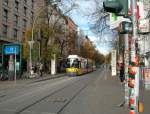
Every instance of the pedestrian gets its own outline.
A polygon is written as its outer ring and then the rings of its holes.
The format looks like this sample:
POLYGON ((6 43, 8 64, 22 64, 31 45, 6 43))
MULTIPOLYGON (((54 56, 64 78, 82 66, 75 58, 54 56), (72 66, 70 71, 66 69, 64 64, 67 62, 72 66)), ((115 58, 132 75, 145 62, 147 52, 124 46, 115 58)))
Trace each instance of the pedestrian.
POLYGON ((34 65, 34 73, 37 73, 37 65, 34 65))
POLYGON ((119 75, 121 83, 124 83, 125 79, 124 70, 124 64, 122 62, 120 65, 120 77, 119 75))
POLYGON ((42 76, 43 70, 43 64, 41 62, 39 67, 40 75, 41 76, 42 76))

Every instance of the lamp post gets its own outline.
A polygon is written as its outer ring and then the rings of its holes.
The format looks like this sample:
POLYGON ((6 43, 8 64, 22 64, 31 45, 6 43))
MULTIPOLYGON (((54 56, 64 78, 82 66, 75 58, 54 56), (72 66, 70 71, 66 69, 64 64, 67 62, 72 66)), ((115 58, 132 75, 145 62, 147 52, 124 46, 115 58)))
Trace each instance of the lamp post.
MULTIPOLYGON (((130 102, 132 99, 136 102, 132 103, 130 103, 130 113, 133 112, 135 112, 132 114, 139 114, 138 110, 139 106, 138 108, 139 96, 139 69, 137 64, 136 63, 136 51, 135 44, 138 37, 137 30, 137 15, 136 17, 137 9, 137 0, 131 0, 132 14, 132 22, 133 30, 132 37, 131 50, 130 54, 131 58, 130 62, 131 61, 130 65, 131 63, 131 68, 129 68, 137 73, 134 74, 134 78, 131 79, 129 83, 129 85, 133 83, 131 82, 134 82, 135 80, 134 87, 130 87, 130 92, 131 90, 130 97, 130 102)), ((131 75, 132 71, 131 73, 128 74, 131 75)), ((131 77, 130 75, 129 78, 131 77)))
POLYGON ((28 41, 30 50, 30 57, 29 61, 31 62, 29 62, 30 74, 31 76, 32 68, 32 52, 34 41, 34 29, 36 21, 39 16, 43 11, 43 10, 47 8, 48 7, 44 7, 44 9, 41 9, 35 18, 34 18, 32 26, 31 37, 31 41, 28 41))

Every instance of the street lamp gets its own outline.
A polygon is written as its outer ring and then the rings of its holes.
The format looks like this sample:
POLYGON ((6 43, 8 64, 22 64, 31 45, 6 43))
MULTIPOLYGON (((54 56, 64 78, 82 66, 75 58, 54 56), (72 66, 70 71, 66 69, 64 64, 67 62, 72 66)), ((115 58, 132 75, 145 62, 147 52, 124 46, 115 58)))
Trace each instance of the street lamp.
POLYGON ((34 18, 32 26, 31 37, 31 41, 28 41, 30 50, 30 57, 29 62, 30 60, 29 64, 30 63, 29 67, 30 69, 30 74, 31 76, 32 68, 32 52, 34 41, 34 29, 36 21, 39 16, 43 11, 43 10, 47 8, 48 7, 44 7, 44 8, 39 10, 39 12, 35 18, 34 18))

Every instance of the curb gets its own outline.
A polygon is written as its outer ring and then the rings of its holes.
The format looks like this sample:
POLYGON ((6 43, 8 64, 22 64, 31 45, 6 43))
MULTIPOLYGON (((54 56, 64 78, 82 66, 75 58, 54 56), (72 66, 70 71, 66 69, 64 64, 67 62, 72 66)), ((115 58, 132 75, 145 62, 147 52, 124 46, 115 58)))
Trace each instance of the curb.
POLYGON ((66 76, 66 73, 62 74, 59 74, 47 76, 44 77, 43 75, 43 79, 39 79, 41 78, 38 79, 36 79, 33 81, 28 83, 34 83, 43 81, 47 80, 54 79, 66 76))

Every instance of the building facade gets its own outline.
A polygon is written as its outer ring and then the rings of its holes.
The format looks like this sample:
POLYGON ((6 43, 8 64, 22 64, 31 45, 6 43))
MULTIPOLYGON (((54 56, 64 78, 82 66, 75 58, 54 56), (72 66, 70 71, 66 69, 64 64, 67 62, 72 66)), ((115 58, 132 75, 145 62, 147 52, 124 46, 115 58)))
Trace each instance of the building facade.
POLYGON ((0 18, 0 41, 13 42, 22 42, 24 37, 24 35, 27 29, 28 28, 32 26, 32 21, 34 17, 34 8, 35 4, 34 0, 1 0, 0 3, 0 16, 3 18, 0 18))
POLYGON ((2 56, 2 46, 3 44, 12 43, 22 43, 24 39, 24 37, 26 30, 32 26, 33 18, 34 20, 35 10, 35 0, 0 0, 0 34, 0 59, 2 56))
POLYGON ((68 40, 67 38, 68 42, 68 46, 67 50, 68 48, 68 53, 69 55, 74 54, 78 54, 78 40, 77 33, 78 35, 77 31, 78 33, 77 28, 77 26, 74 22, 70 17, 66 16, 67 28, 68 26, 69 31, 68 40))

